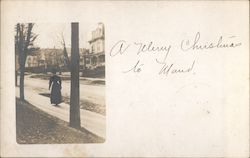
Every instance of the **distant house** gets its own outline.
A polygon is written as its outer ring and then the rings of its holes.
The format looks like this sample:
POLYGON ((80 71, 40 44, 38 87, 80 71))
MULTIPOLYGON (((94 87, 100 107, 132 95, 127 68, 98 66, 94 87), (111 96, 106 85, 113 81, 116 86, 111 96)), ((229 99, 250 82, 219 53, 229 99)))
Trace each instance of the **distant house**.
POLYGON ((66 67, 64 60, 63 51, 62 49, 50 48, 45 48, 41 49, 35 53, 27 56, 25 67, 26 67, 26 71, 37 72, 44 72, 51 71, 52 68, 55 68, 59 70, 64 69, 62 68, 66 67))
MULTIPOLYGON (((67 64, 66 59, 63 53, 63 49, 51 48, 43 48, 31 55, 28 55, 27 58, 25 66, 26 67, 26 71, 37 72, 43 72, 47 71, 47 72, 54 68, 58 70, 59 71, 69 71, 67 64)), ((84 59, 85 61, 84 55, 88 54, 89 50, 84 48, 80 48, 79 57, 80 57, 79 62, 80 68, 82 71, 85 67, 85 64, 84 59)), ((66 48, 69 60, 70 60, 71 50, 70 48, 66 48)))
POLYGON ((86 69, 94 69, 100 67, 105 67, 105 33, 104 24, 99 22, 96 29, 92 31, 92 36, 91 40, 88 41, 90 45, 90 49, 89 50, 84 56, 84 61, 86 69))
POLYGON ((28 57, 27 55, 25 67, 32 68, 33 67, 37 67, 38 65, 38 57, 35 55, 29 55, 28 57))

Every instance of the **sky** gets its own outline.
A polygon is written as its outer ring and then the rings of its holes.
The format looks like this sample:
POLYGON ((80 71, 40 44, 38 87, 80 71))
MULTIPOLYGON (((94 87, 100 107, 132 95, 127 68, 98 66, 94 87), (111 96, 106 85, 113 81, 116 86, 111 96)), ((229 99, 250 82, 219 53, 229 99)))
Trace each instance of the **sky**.
MULTIPOLYGON (((71 23, 35 23, 34 27, 33 28, 33 32, 38 35, 37 39, 34 41, 35 45, 41 48, 62 48, 62 44, 61 43, 63 34, 66 46, 66 47, 70 47, 71 43, 71 23)), ((97 26, 98 22, 94 23, 95 22, 91 23, 87 24, 89 25, 84 24, 84 26, 79 23, 79 47, 82 48, 88 48, 89 46, 88 42, 91 38, 91 33, 97 26)))

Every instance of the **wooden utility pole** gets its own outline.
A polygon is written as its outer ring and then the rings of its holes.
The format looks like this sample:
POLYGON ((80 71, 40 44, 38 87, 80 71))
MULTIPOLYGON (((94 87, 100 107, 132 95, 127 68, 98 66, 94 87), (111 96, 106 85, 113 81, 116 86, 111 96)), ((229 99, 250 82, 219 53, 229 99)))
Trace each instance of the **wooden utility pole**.
POLYGON ((79 96, 79 24, 77 23, 71 23, 71 69, 70 67, 71 73, 71 83, 70 102, 70 126, 75 128, 79 128, 81 127, 80 122, 80 115, 79 96))

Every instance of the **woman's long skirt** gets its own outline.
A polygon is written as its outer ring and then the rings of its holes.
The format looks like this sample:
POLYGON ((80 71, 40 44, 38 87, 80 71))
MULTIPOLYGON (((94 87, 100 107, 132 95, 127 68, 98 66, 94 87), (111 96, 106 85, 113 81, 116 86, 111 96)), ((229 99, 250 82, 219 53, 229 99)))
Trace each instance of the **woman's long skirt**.
POLYGON ((51 99, 51 104, 60 104, 62 102, 61 89, 60 85, 58 84, 53 84, 52 87, 50 101, 51 99))

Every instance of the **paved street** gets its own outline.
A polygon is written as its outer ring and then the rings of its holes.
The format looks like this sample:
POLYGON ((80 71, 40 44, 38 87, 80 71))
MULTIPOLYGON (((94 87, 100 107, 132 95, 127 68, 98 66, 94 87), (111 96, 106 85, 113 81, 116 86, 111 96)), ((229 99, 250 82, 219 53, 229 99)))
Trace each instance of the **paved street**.
MULTIPOLYGON (((27 75, 25 78, 25 99, 29 102, 35 106, 51 115, 52 115, 61 119, 67 122, 69 122, 69 105, 62 103, 61 102, 60 107, 55 107, 50 104, 50 99, 47 97, 38 94, 42 92, 45 93, 49 93, 48 87, 48 83, 49 81, 39 79, 29 78, 27 75)), ((80 110, 81 114, 81 126, 93 133, 101 137, 105 138, 106 118, 106 117, 100 114, 86 110, 82 109, 80 110)), ((96 104, 105 104, 105 86, 101 85, 85 85, 81 84, 80 87, 80 98, 83 98, 96 104)), ((70 82, 68 81, 63 81, 62 86, 62 95, 67 96, 69 96, 70 88, 70 82)), ((16 96, 19 97, 19 89, 17 86, 16 91, 16 96)))

